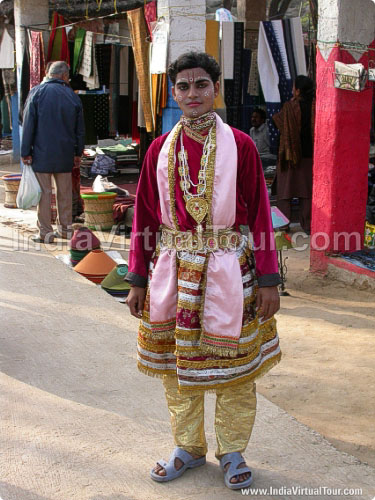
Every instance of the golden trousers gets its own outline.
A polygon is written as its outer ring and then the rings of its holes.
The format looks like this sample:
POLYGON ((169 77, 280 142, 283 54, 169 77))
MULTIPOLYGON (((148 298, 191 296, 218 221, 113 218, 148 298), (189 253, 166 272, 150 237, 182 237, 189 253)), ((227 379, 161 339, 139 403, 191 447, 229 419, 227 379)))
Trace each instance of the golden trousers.
MULTIPOLYGON (((225 454, 233 452, 244 452, 251 436, 256 414, 256 386, 254 382, 245 381, 244 383, 216 390, 215 428, 217 444, 215 456, 219 459, 225 454)), ((178 389, 178 383, 176 375, 165 375, 163 379, 167 403, 171 418, 172 431, 176 445, 191 454, 202 456, 207 454, 207 445, 204 428, 204 391, 189 391, 180 393, 178 389)))

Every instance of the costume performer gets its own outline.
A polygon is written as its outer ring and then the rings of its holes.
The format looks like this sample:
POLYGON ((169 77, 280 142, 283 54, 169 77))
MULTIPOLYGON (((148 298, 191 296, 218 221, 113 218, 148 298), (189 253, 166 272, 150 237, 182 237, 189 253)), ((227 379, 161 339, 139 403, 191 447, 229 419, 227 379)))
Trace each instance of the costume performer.
POLYGON ((233 490, 251 485, 252 475, 242 456, 250 438, 256 411, 255 379, 266 372, 279 361, 281 354, 273 315, 279 308, 278 284, 279 278, 268 197, 258 153, 254 144, 248 135, 225 124, 213 111, 214 99, 219 91, 220 68, 213 58, 204 53, 191 52, 180 56, 169 68, 168 72, 173 84, 172 93, 184 114, 171 132, 156 139, 147 151, 138 188, 127 279, 132 285, 127 301, 132 314, 141 318, 138 336, 138 368, 149 376, 162 376, 176 447, 168 463, 161 459, 150 474, 155 481, 169 481, 182 475, 187 468, 193 468, 204 464, 207 447, 204 432, 204 394, 206 390, 215 391, 217 396, 215 422, 217 442, 216 456, 220 461, 227 486, 233 490), (240 225, 248 225, 253 235, 254 251, 250 249, 247 237, 239 232, 240 225), (161 234, 160 243, 156 243, 158 230, 161 234))

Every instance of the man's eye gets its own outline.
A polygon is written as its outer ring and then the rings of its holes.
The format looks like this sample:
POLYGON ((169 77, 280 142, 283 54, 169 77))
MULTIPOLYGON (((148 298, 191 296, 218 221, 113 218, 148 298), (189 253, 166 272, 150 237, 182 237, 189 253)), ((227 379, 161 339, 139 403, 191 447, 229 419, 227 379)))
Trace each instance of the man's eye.
POLYGON ((185 85, 184 86, 180 86, 179 85, 178 90, 185 91, 186 91, 188 87, 185 85))

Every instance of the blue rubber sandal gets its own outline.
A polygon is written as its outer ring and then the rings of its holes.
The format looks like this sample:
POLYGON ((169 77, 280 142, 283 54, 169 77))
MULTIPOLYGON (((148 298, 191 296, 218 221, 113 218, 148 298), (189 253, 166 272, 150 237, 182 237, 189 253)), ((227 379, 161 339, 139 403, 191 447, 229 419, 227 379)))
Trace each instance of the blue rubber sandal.
POLYGON ((154 469, 151 470, 151 478, 155 481, 160 482, 164 482, 171 481, 183 475, 187 469, 201 466, 206 463, 206 457, 204 456, 195 460, 189 453, 185 451, 180 448, 176 447, 171 456, 168 463, 164 460, 159 460, 156 464, 160 466, 165 470, 166 474, 165 476, 161 476, 153 471, 154 469), (174 464, 176 458, 180 459, 183 465, 178 471, 175 467, 175 462, 174 464))
POLYGON ((239 469, 238 468, 239 465, 246 462, 241 453, 237 452, 233 452, 224 455, 220 460, 220 464, 221 468, 224 473, 224 478, 225 484, 228 488, 233 490, 245 488, 249 487, 252 483, 253 479, 251 471, 247 466, 239 469), (244 481, 235 483, 231 483, 230 481, 233 477, 238 476, 246 473, 250 473, 250 477, 244 481), (227 471, 225 471, 225 466, 230 463, 230 465, 227 471))

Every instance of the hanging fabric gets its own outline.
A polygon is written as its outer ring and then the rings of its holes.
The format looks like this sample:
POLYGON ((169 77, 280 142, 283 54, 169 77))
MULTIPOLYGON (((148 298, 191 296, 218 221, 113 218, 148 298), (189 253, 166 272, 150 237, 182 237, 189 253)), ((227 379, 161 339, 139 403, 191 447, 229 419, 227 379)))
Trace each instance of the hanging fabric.
POLYGON ((142 105, 146 128, 147 132, 152 132, 153 128, 152 119, 151 103, 149 81, 149 44, 147 41, 147 31, 146 22, 144 16, 143 8, 132 10, 127 13, 131 31, 132 42, 135 64, 140 87, 140 100, 142 105))
POLYGON ((93 57, 92 59, 93 51, 93 32, 87 31, 84 38, 83 50, 81 63, 79 68, 78 73, 85 77, 89 77, 92 73, 93 67, 93 57))
POLYGON ((166 22, 162 21, 153 24, 151 51, 151 57, 150 70, 152 74, 157 74, 166 73, 167 69, 167 60, 168 40, 169 26, 166 22))
POLYGON ((68 43, 67 36, 65 28, 59 28, 59 26, 64 26, 65 24, 64 17, 56 12, 54 12, 52 18, 52 30, 50 36, 48 47, 47 62, 52 61, 64 61, 68 64, 70 64, 70 60, 68 43))
POLYGON ((20 100, 19 107, 19 124, 22 125, 23 121, 23 113, 24 107, 30 88, 30 61, 29 44, 27 39, 24 47, 24 51, 21 70, 20 79, 20 93, 19 102, 20 100))
POLYGON ((144 5, 144 13, 147 25, 150 38, 150 41, 153 41, 153 34, 152 23, 154 23, 157 19, 157 12, 156 1, 154 0, 144 5))
POLYGON ((40 84, 43 79, 45 75, 45 70, 44 49, 42 33, 40 32, 30 31, 30 41, 31 45, 30 52, 30 89, 40 84))
POLYGON ((287 18, 282 21, 283 25, 284 37, 287 55, 289 68, 292 82, 294 82, 296 78, 297 74, 296 64, 294 54, 292 36, 290 19, 287 18))
POLYGON ((301 18, 290 18, 293 47, 295 59, 296 63, 297 75, 307 75, 306 63, 306 59, 304 47, 303 34, 302 29, 301 18))
MULTIPOLYGON (((206 20, 206 38, 205 49, 206 53, 214 57, 216 61, 220 64, 220 43, 219 36, 220 22, 212 20, 206 20)), ((225 109, 225 104, 222 93, 224 89, 220 88, 219 94, 214 101, 214 110, 225 109)))
POLYGON ((230 22, 224 22, 222 28, 222 40, 221 44, 222 52, 223 78, 231 80, 233 79, 234 71, 234 64, 233 60, 234 48, 234 23, 230 22))
POLYGON ((75 39, 74 47, 73 66, 72 71, 73 69, 73 74, 76 74, 81 64, 83 53, 86 30, 79 28, 77 31, 75 39))
POLYGON ((14 42, 10 35, 9 36, 8 30, 4 26, 3 33, 1 38, 0 47, 0 69, 13 69, 15 64, 15 60, 14 53, 15 53, 14 42))
POLYGON ((122 96, 129 96, 129 47, 122 47, 120 50, 120 67, 119 90, 119 94, 122 96))

